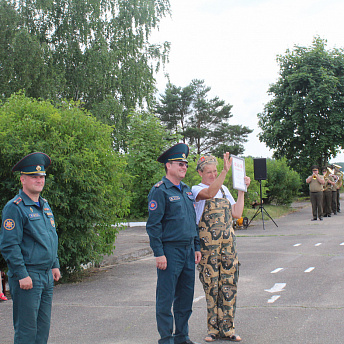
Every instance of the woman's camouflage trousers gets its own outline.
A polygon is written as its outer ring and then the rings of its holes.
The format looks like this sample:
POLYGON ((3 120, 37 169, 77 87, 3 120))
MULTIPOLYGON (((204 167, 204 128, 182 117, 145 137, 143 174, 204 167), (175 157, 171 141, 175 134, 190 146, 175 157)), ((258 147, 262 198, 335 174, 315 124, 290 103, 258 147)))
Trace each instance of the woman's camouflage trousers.
POLYGON ((239 273, 238 262, 236 250, 236 241, 234 231, 232 224, 232 212, 231 205, 228 199, 222 198, 213 198, 205 201, 205 207, 199 225, 199 233, 201 241, 201 248, 202 258, 199 264, 200 278, 206 295, 207 307, 208 334, 212 334, 222 337, 227 337, 233 335, 235 331, 234 322, 234 318, 236 306, 237 285, 239 273))

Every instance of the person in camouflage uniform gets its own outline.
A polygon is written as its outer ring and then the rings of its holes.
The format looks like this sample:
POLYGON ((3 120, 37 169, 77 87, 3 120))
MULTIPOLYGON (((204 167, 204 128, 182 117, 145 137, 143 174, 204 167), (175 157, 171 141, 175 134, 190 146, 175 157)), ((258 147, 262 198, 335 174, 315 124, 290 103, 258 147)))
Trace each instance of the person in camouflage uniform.
MULTIPOLYGON (((201 183, 192 187, 192 191, 196 200, 196 220, 198 224, 202 256, 199 266, 199 276, 206 295, 207 305, 207 318, 208 334, 204 341, 210 342, 215 341, 218 337, 233 341, 241 341, 241 337, 235 334, 234 320, 236 305, 237 284, 239 275, 239 264, 236 249, 236 240, 232 223, 233 217, 240 218, 244 207, 244 191, 238 191, 238 202, 234 200, 228 189, 223 184, 231 165, 231 160, 227 151, 224 155, 224 167, 221 173, 217 176, 217 161, 215 157, 210 155, 203 156, 198 160, 197 169, 202 179, 201 183)), ((250 178, 245 176, 245 182, 248 187, 250 183, 250 178)))

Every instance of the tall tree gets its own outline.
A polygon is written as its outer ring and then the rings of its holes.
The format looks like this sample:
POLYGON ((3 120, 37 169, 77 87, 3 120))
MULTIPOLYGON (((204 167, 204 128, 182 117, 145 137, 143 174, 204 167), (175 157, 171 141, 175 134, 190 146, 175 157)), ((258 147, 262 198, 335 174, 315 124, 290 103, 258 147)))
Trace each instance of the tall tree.
POLYGON ((253 131, 246 126, 236 125, 229 125, 228 120, 233 116, 231 113, 232 105, 227 104, 222 100, 217 97, 208 100, 208 94, 212 88, 205 85, 203 80, 194 79, 186 88, 178 87, 172 84, 168 84, 166 89, 165 94, 161 95, 156 111, 161 121, 165 123, 167 129, 171 131, 182 135, 184 141, 196 147, 196 154, 212 153, 218 156, 222 155, 224 151, 229 151, 234 154, 242 154, 244 151, 243 143, 247 141, 247 135, 253 131))
MULTIPOLYGON (((84 106, 105 123, 116 125, 116 129, 126 127, 128 112, 137 106, 152 103, 155 88, 154 71, 167 59, 170 43, 151 44, 149 40, 152 30, 157 27, 161 18, 168 14, 170 10, 169 0, 70 0, 42 1, 0 0, 0 42, 3 43, 0 48, 1 63, 0 68, 0 97, 6 98, 20 89, 25 89, 27 95, 38 98, 57 100, 64 98, 83 101, 84 106)), ((115 135, 117 140, 122 135, 115 135)))
POLYGON ((177 143, 180 139, 174 135, 170 135, 168 140, 166 140, 167 133, 163 125, 155 115, 148 113, 132 113, 130 116, 128 138, 129 141, 127 159, 128 163, 127 168, 127 174, 131 176, 131 183, 130 187, 131 193, 131 203, 130 205, 131 215, 137 218, 143 217, 147 217, 148 213, 147 202, 147 196, 152 186, 160 180, 165 173, 162 164, 157 162, 157 157, 166 149, 172 145, 171 141, 177 143))
POLYGON ((273 98, 265 106, 264 111, 258 115, 260 127, 262 131, 259 135, 260 141, 265 142, 267 146, 274 150, 274 157, 278 158, 285 157, 293 168, 305 174, 311 165, 316 163, 321 166, 328 162, 331 157, 335 157, 339 150, 344 147, 344 53, 343 49, 326 50, 327 41, 315 36, 311 47, 296 46, 293 51, 287 50, 285 55, 278 56, 277 60, 280 66, 280 76, 277 82, 271 85, 268 91, 273 98))

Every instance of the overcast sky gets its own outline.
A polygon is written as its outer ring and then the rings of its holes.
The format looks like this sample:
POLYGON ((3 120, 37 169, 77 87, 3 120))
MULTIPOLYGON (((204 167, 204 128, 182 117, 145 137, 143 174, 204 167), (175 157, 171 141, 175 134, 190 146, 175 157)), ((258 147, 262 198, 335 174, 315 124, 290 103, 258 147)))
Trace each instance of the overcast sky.
MULTIPOLYGON (((315 36, 328 40, 328 48, 344 48, 344 0, 170 0, 172 12, 172 16, 163 19, 160 25, 160 30, 152 35, 152 42, 171 41, 170 61, 165 68, 169 74, 171 82, 177 86, 185 87, 194 79, 203 79, 206 85, 211 87, 211 96, 217 96, 233 106, 231 124, 242 124, 254 130, 245 146, 244 156, 251 155, 255 157, 271 157, 272 153, 256 136, 259 132, 257 114, 262 111, 269 98, 267 91, 270 84, 275 83, 278 77, 279 67, 276 61, 277 54, 285 54, 287 49, 293 50, 295 45, 310 47, 315 36)), ((160 93, 164 92, 167 81, 161 72, 157 77, 158 86, 160 93)), ((344 161, 344 154, 339 154, 332 162, 344 161)))

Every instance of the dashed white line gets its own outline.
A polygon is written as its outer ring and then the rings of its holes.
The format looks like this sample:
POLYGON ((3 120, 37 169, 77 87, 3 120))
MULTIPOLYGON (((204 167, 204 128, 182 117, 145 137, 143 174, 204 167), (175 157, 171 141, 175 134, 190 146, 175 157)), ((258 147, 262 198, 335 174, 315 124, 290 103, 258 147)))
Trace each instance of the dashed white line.
POLYGON ((319 246, 323 243, 318 243, 316 244, 315 245, 315 246, 319 246))
POLYGON ((204 294, 203 296, 200 296, 194 299, 193 302, 195 303, 199 301, 204 298, 205 298, 204 294))
POLYGON ((283 291, 283 289, 286 285, 286 283, 275 283, 275 284, 272 288, 268 289, 265 289, 265 291, 272 293, 283 291))
POLYGON ((278 299, 280 298, 280 295, 275 295, 271 297, 268 301, 268 303, 273 303, 278 299))
POLYGON ((314 270, 316 268, 314 267, 310 267, 303 272, 308 273, 314 270))
POLYGON ((302 243, 298 243, 292 246, 296 247, 302 245, 300 244, 302 243))
POLYGON ((343 241, 340 245, 344 246, 344 242, 343 241))
POLYGON ((277 268, 274 270, 270 272, 273 274, 277 273, 283 270, 285 268, 277 268))

